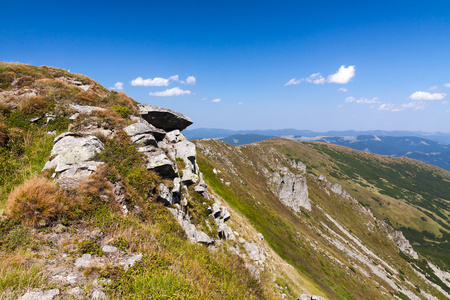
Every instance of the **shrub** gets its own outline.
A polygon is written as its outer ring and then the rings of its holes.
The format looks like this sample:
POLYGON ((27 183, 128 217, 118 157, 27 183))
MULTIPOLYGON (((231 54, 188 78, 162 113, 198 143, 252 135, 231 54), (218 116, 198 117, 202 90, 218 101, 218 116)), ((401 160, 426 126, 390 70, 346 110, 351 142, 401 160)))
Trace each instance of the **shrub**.
POLYGON ((36 227, 42 224, 56 219, 61 215, 64 199, 64 195, 57 187, 54 183, 44 178, 34 178, 25 182, 14 190, 9 196, 6 202, 5 215, 12 219, 22 223, 24 225, 36 227))

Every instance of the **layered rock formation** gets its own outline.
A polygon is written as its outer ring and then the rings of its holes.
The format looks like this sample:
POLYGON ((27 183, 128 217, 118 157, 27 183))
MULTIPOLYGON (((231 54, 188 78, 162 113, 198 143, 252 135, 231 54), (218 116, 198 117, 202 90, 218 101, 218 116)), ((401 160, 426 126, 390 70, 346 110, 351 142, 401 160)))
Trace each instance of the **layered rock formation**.
MULTIPOLYGON (((206 199, 210 199, 207 190, 207 185, 203 180, 196 161, 196 146, 185 138, 181 131, 192 123, 190 119, 176 112, 151 105, 144 105, 139 105, 140 117, 133 117, 134 123, 122 129, 130 138, 132 143, 137 146, 137 150, 145 155, 147 163, 147 169, 157 172, 160 176, 171 181, 171 185, 160 182, 158 190, 158 199, 168 205, 170 210, 185 231, 191 241, 209 245, 214 243, 214 238, 210 237, 191 223, 191 217, 187 209, 188 203, 190 197, 188 187, 195 184, 194 192, 206 199)), ((104 144, 94 134, 105 134, 104 130, 92 131, 66 132, 54 138, 54 144, 51 154, 52 159, 45 164, 44 170, 51 170, 56 181, 62 188, 75 188, 84 180, 88 178, 103 162, 95 161, 95 156, 102 151, 104 144)), ((220 205, 220 202, 214 199, 214 203, 208 209, 217 226, 219 239, 235 239, 233 232, 225 223, 231 216, 225 207, 220 205)), ((122 186, 118 181, 114 186, 115 199, 122 207, 125 214, 132 210, 126 206, 122 186)), ((87 114, 103 109, 99 107, 76 105, 70 105, 79 112, 70 118, 76 119, 80 113, 87 114)), ((107 136, 113 132, 107 132, 107 136)))

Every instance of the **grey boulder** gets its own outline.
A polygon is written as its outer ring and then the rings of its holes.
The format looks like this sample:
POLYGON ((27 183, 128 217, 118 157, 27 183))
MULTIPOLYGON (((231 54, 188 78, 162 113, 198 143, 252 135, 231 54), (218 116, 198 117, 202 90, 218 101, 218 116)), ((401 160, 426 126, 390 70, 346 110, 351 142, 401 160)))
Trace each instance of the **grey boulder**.
POLYGON ((165 131, 157 128, 151 124, 144 122, 138 122, 140 123, 135 123, 128 126, 124 128, 124 131, 130 136, 134 136, 144 134, 152 134, 157 140, 161 140, 165 137, 166 133, 165 131))
POLYGON ((193 123, 191 119, 181 114, 166 108, 163 108, 152 105, 146 104, 139 104, 138 107, 140 111, 141 116, 149 123, 158 128, 160 128, 166 131, 171 131, 177 129, 181 131, 193 123))

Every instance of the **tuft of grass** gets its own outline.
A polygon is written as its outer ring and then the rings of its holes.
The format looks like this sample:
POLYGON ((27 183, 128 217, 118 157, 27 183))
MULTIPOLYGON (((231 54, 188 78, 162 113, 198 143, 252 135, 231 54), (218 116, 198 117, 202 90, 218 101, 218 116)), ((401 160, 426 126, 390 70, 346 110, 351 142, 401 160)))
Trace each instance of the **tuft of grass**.
POLYGON ((0 300, 4 297, 8 299, 17 299, 25 291, 34 288, 46 286, 48 282, 48 280, 44 274, 42 266, 34 264, 26 264, 23 258, 17 258, 17 256, 9 256, 5 257, 0 257, 0 300))
POLYGON ((65 196, 57 187, 54 183, 44 178, 35 178, 26 181, 20 186, 13 190, 6 202, 5 215, 14 220, 28 226, 36 227, 39 225, 44 225, 51 221, 55 220, 61 215, 63 203, 65 202, 65 196))

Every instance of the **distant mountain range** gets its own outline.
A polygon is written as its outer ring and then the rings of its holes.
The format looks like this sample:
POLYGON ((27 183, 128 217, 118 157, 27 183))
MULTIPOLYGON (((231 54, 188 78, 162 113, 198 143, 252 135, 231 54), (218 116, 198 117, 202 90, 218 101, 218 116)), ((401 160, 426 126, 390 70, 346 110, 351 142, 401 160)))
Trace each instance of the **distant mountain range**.
POLYGON ((224 141, 232 145, 242 145, 262 141, 272 138, 281 137, 304 142, 311 142, 311 141, 335 144, 345 146, 356 150, 389 156, 397 157, 401 156, 419 160, 442 168, 450 171, 450 134, 442 133, 432 133, 401 131, 383 131, 379 130, 369 131, 333 131, 321 133, 304 130, 287 129, 277 130, 236 131, 220 129, 197 129, 193 130, 185 130, 184 133, 188 139, 192 139, 213 138, 224 141))
POLYGON ((436 132, 431 133, 419 131, 402 131, 398 130, 394 131, 374 130, 360 131, 350 130, 342 131, 338 131, 316 132, 308 130, 287 129, 271 130, 232 130, 224 129, 202 128, 197 128, 199 129, 185 130, 182 133, 190 140, 209 138, 224 138, 238 134, 252 134, 279 137, 309 137, 324 136, 331 137, 354 136, 368 135, 400 137, 411 136, 419 137, 446 144, 450 144, 450 133, 436 132))

